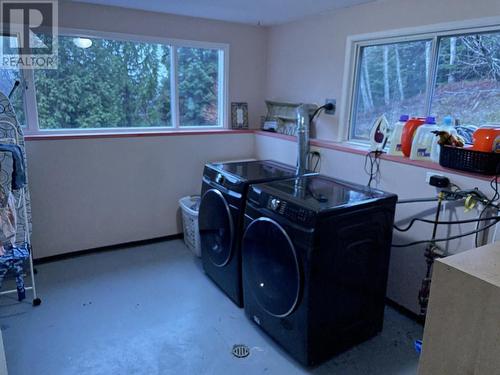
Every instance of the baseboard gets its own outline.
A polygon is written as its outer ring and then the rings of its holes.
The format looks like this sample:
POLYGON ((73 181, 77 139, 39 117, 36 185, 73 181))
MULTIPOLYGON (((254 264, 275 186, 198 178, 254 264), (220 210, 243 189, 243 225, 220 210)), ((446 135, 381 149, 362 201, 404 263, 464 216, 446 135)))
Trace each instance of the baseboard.
POLYGON ((106 251, 112 251, 121 249, 129 247, 140 246, 164 241, 180 239, 183 238, 183 233, 149 239, 129 242, 125 243, 96 248, 82 250, 61 254, 34 259, 33 261, 35 265, 41 264, 68 259, 91 254, 96 253, 100 253, 106 251))
POLYGON ((425 321, 425 317, 415 313, 407 308, 393 301, 388 298, 386 298, 385 302, 387 303, 385 304, 396 310, 403 315, 413 320, 422 325, 424 325, 425 321))

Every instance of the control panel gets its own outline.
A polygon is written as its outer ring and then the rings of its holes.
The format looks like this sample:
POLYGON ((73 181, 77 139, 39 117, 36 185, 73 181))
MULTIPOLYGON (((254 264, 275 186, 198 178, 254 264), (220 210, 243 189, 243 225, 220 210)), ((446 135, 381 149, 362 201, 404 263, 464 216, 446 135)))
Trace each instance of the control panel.
POLYGON ((203 181, 210 185, 212 187, 218 188, 222 187, 237 193, 243 193, 245 186, 244 182, 235 177, 221 172, 205 166, 203 181))
POLYGON ((221 173, 217 173, 215 180, 215 182, 221 185, 223 185, 225 180, 224 174, 223 176, 221 173))
POLYGON ((270 210, 292 221, 304 224, 310 222, 313 218, 313 212, 304 208, 289 202, 281 200, 277 197, 269 196, 268 198, 266 207, 270 210))

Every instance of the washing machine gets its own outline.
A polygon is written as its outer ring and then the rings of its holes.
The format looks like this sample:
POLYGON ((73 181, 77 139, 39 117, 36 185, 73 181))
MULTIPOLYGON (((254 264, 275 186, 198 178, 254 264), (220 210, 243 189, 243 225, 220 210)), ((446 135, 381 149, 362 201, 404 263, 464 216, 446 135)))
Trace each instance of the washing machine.
POLYGON ((242 242, 242 263, 243 289, 246 315, 259 326, 300 363, 307 366, 319 364, 335 354, 377 334, 382 328, 393 223, 397 196, 361 186, 317 175, 253 185, 249 189, 245 215, 245 230, 242 242))
POLYGON ((240 245, 244 220, 243 219, 245 205, 249 184, 295 177, 295 168, 270 160, 263 161, 250 161, 223 163, 211 163, 206 165, 204 169, 200 204, 198 217, 199 223, 202 262, 205 273, 225 292, 230 299, 239 306, 243 306, 241 279, 241 260, 240 245))

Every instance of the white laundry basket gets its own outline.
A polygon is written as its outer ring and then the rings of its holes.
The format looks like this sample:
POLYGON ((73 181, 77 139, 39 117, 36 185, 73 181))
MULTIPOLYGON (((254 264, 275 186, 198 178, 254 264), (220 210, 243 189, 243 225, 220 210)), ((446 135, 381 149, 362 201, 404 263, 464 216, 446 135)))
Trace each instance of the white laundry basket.
POLYGON ((187 247, 190 248, 197 257, 201 257, 201 248, 199 232, 198 225, 198 213, 201 197, 199 196, 187 196, 180 199, 179 202, 182 212, 183 224, 184 240, 187 247))

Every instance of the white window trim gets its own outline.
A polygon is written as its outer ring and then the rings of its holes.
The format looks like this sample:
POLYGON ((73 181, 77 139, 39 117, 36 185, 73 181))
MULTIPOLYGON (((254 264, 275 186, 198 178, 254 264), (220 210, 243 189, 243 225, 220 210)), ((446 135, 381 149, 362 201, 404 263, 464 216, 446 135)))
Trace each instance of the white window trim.
POLYGON ((500 16, 484 18, 422 26, 347 36, 344 66, 344 71, 339 118, 339 130, 336 141, 354 145, 366 147, 368 142, 358 139, 350 139, 350 132, 352 124, 352 114, 357 83, 356 78, 356 73, 360 58, 360 47, 382 44, 419 40, 432 40, 431 63, 431 73, 427 84, 431 92, 427 93, 426 104, 426 111, 430 112, 432 94, 436 72, 436 63, 438 56, 437 42, 440 37, 477 32, 500 31, 500 16))
POLYGON ((70 36, 109 39, 127 42, 157 43, 171 46, 171 93, 175 91, 175 95, 170 98, 172 115, 172 126, 161 126, 145 128, 141 127, 105 128, 65 129, 39 129, 36 99, 36 87, 33 70, 23 69, 21 71, 25 84, 24 98, 26 119, 25 135, 65 135, 91 134, 154 133, 197 130, 203 131, 229 129, 229 44, 221 43, 176 39, 145 35, 140 35, 69 28, 59 28, 59 36, 70 36), (185 47, 215 49, 219 50, 219 71, 218 78, 222 97, 218 102, 218 111, 219 125, 205 126, 180 126, 179 119, 178 89, 177 80, 177 47, 185 47))

